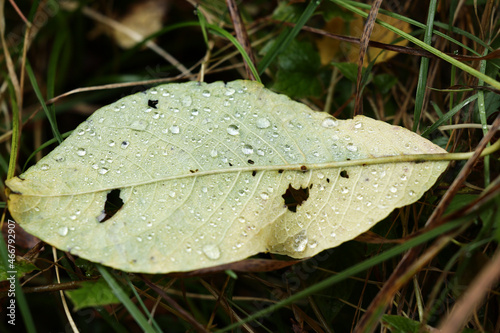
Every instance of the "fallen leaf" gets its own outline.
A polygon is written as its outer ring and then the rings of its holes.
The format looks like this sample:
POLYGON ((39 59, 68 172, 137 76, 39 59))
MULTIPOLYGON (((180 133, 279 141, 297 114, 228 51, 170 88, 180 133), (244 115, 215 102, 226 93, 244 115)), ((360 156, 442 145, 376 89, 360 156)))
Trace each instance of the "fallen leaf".
POLYGON ((309 257, 353 238, 369 229, 395 209, 415 202, 431 187, 447 166, 447 162, 405 162, 380 164, 375 158, 396 155, 446 152, 429 141, 406 129, 362 116, 347 120, 338 120, 266 89, 259 82, 235 81, 226 84, 219 82, 210 84, 193 82, 163 85, 122 99, 98 110, 84 122, 58 147, 20 176, 6 181, 12 191, 8 203, 11 214, 24 229, 56 247, 92 261, 127 271, 151 273, 189 271, 238 261, 260 252, 283 254, 296 258, 309 257))
MULTIPOLYGON (((357 63, 359 56, 359 45, 344 42, 324 36, 316 40, 322 64, 326 65, 339 58, 339 52, 346 58, 348 62, 357 63)), ((345 20, 341 17, 335 17, 327 22, 323 30, 331 33, 350 36, 360 38, 363 32, 365 20, 361 16, 357 16, 351 20, 345 20)), ((401 37, 397 34, 384 28, 376 23, 371 34, 370 40, 388 44, 404 46, 408 44, 407 40, 403 39, 395 43, 392 43, 401 37)), ((398 54, 392 51, 385 51, 378 48, 368 48, 363 64, 364 67, 368 66, 369 62, 376 58, 375 63, 384 62, 398 54)), ((408 23, 383 14, 378 14, 377 18, 407 33, 412 32, 408 23)))
MULTIPOLYGON (((121 17, 118 21, 126 27, 130 29, 138 35, 145 38, 160 30, 163 26, 163 21, 168 5, 168 1, 160 0, 145 0, 132 5, 124 16, 121 17)), ((125 49, 130 49, 138 43, 137 39, 132 38, 129 34, 118 29, 112 29, 110 31, 113 38, 119 46, 125 49)))

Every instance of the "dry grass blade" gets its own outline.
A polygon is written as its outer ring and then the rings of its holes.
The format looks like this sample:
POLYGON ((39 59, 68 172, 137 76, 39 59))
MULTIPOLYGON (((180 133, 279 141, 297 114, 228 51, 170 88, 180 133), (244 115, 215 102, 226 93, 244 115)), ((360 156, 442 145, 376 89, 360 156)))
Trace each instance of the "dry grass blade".
POLYGON ((375 0, 373 4, 368 17, 365 24, 363 33, 360 40, 360 46, 358 64, 358 68, 356 88, 356 94, 354 110, 354 116, 357 115, 363 114, 361 97, 362 93, 362 75, 363 63, 366 52, 369 44, 369 40, 375 24, 375 22, 382 0, 375 0))
MULTIPOLYGON (((368 307, 366 312, 361 319, 355 331, 356 332, 372 332, 376 327, 372 325, 383 313, 382 309, 386 309, 389 304, 388 300, 392 299, 399 288, 394 287, 397 285, 401 286, 402 282, 406 282, 411 278, 412 274, 408 274, 409 269, 417 259, 422 247, 415 247, 406 253, 380 291, 368 307)), ((467 162, 462 169, 429 218, 426 224, 427 227, 431 226, 435 226, 441 222, 441 217, 458 190, 472 170, 472 168, 477 162, 483 150, 496 132, 496 127, 500 125, 500 115, 498 115, 487 134, 480 142, 473 156, 467 162)))
POLYGON ((198 332, 206 333, 207 331, 193 316, 184 309, 161 288, 148 279, 142 275, 140 275, 142 280, 151 288, 156 292, 172 306, 176 311, 184 317, 184 319, 192 325, 192 328, 198 332))
MULTIPOLYGON (((236 37, 239 42, 244 48, 254 65, 256 64, 251 45, 246 29, 241 18, 241 16, 235 0, 226 0, 226 4, 227 4, 232 21, 234 26, 236 37)), ((246 61, 244 59, 245 67, 248 78, 255 81, 256 79, 246 61)))
POLYGON ((497 249, 494 256, 483 270, 479 274, 460 300, 456 304, 453 308, 452 312, 448 315, 440 326, 440 333, 447 333, 460 332, 472 314, 477 308, 488 292, 498 281, 500 278, 500 249, 497 249))

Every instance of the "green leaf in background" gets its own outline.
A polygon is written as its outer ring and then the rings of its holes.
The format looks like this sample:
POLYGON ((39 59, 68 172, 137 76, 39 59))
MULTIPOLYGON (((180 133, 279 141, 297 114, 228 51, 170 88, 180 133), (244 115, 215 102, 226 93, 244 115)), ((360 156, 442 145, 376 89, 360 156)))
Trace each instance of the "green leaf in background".
POLYGON ((272 86, 274 90, 281 92, 291 97, 297 98, 301 98, 309 96, 318 96, 322 91, 319 77, 320 61, 319 56, 313 45, 308 42, 301 42, 293 39, 288 48, 278 57, 278 69, 275 82, 272 86))
POLYGON ((11 277, 11 274, 6 273, 9 271, 16 271, 19 278, 35 270, 39 270, 40 269, 30 262, 20 257, 16 257, 16 259, 14 263, 15 268, 13 269, 6 268, 2 262, 0 262, 0 281, 5 281, 9 277, 11 277))
POLYGON ((381 74, 373 76, 373 83, 378 89, 382 94, 387 94, 395 84, 397 84, 398 80, 397 78, 389 74, 381 74))
POLYGON ((396 208, 415 202, 431 187, 447 165, 446 161, 413 162, 403 155, 447 152, 419 136, 403 128, 361 116, 346 120, 336 120, 326 113, 312 111, 308 107, 266 89, 260 84, 249 80, 207 84, 196 82, 163 85, 122 99, 102 108, 77 127, 63 143, 20 176, 6 181, 12 192, 9 198, 9 210, 18 223, 26 230, 58 248, 95 262, 128 271, 155 273, 193 270, 238 261, 260 252, 270 252, 298 258, 306 258, 351 239, 370 228, 396 208))
POLYGON ((69 290, 65 292, 68 297, 72 302, 74 306, 74 311, 77 311, 83 308, 87 307, 102 306, 112 304, 120 303, 119 299, 115 296, 108 284, 105 280, 101 278, 96 281, 86 281, 81 284, 80 288, 73 290, 69 290))
POLYGON ((389 328, 392 333, 418 333, 421 326, 420 322, 408 318, 396 315, 384 315, 382 318, 384 325, 389 328))
MULTIPOLYGON (((333 66, 337 67, 342 74, 344 76, 349 80, 356 83, 357 79, 358 65, 354 63, 344 62, 332 62, 333 66)), ((364 76, 365 72, 365 69, 362 70, 364 76)))

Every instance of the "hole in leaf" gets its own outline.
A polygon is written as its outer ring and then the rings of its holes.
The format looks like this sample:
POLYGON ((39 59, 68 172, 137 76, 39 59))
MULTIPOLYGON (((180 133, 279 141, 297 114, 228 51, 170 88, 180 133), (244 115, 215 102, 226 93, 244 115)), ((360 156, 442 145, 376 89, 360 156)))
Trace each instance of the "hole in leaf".
POLYGON ((288 189, 286 191, 282 196, 286 205, 289 211, 296 212, 298 206, 308 199, 309 195, 309 189, 308 187, 296 189, 289 185, 288 189))
POLYGON ((157 100, 148 100, 148 106, 152 108, 157 109, 157 105, 159 101, 157 100))
POLYGON ((343 178, 349 178, 349 176, 346 170, 343 170, 340 172, 340 176, 343 178))
POLYGON ((103 213, 102 216, 101 214, 102 218, 100 221, 101 223, 106 221, 111 218, 122 208, 123 204, 124 204, 122 199, 120 198, 120 194, 121 190, 119 189, 112 189, 107 195, 103 213))

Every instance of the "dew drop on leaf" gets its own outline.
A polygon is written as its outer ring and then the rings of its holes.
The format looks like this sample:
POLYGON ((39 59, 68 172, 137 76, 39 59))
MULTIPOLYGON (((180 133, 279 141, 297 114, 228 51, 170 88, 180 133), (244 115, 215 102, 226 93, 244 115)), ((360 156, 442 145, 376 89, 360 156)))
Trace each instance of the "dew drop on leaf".
POLYGON ((176 134, 180 133, 180 129, 179 126, 175 125, 172 125, 170 128, 170 130, 172 134, 176 134))
POLYGON ((247 144, 245 144, 242 148, 242 152, 247 155, 254 153, 252 152, 254 151, 252 146, 247 144))
POLYGON ((239 134, 239 127, 237 125, 231 124, 233 125, 229 125, 227 129, 227 133, 234 136, 239 134))
POLYGON ((216 244, 208 244, 203 247, 203 252, 207 257, 208 258, 212 260, 215 260, 219 258, 221 254, 221 252, 219 248, 216 244))
POLYGON ((267 118, 265 118, 261 117, 263 118, 258 118, 256 121, 256 126, 260 129, 265 129, 269 127, 270 127, 271 123, 270 122, 267 118))
POLYGON ((329 128, 334 127, 338 125, 338 121, 331 117, 327 117, 322 121, 321 126, 325 128, 329 128))
POLYGON ((68 234, 68 228, 66 227, 62 227, 58 229, 58 231, 59 235, 64 237, 65 236, 68 234))

